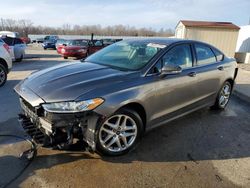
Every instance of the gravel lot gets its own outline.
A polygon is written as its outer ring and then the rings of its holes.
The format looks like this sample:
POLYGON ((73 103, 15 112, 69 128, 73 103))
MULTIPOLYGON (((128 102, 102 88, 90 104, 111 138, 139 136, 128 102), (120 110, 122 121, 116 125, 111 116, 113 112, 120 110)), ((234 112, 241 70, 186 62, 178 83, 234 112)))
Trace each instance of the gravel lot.
MULTIPOLYGON (((212 111, 208 109, 202 109, 154 130, 146 134, 135 150, 124 156, 114 158, 108 157, 100 157, 99 155, 81 151, 68 152, 39 148, 37 157, 30 164, 25 158, 19 158, 20 153, 30 147, 29 143, 13 137, 0 137, 0 187, 4 187, 10 181, 9 187, 227 187, 250 187, 250 147, 249 143, 250 137, 250 105, 233 96, 226 111, 212 111), (11 180, 21 173, 16 180, 11 180)), ((25 135, 17 120, 17 115, 20 110, 18 103, 18 97, 13 91, 13 87, 21 80, 30 74, 31 72, 65 62, 54 50, 43 51, 39 46, 33 46, 28 48, 27 53, 27 57, 22 63, 14 63, 14 67, 9 76, 7 84, 0 89, 0 134, 12 134, 21 136, 25 135)))

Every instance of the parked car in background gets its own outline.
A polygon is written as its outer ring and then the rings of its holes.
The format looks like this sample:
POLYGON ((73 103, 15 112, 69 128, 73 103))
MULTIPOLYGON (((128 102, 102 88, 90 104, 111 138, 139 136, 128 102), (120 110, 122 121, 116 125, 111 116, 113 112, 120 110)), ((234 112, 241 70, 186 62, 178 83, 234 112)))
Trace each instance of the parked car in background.
POLYGON ((18 32, 6 31, 0 31, 0 37, 5 36, 11 37, 14 38, 20 38, 20 34, 18 32))
POLYGON ((1 39, 0 40, 0 87, 4 85, 7 79, 7 75, 11 69, 12 67, 12 60, 10 54, 10 49, 8 45, 1 39))
POLYGON ((56 49, 59 45, 60 46, 64 44, 66 44, 67 40, 65 39, 57 39, 56 44, 56 49))
POLYGON ((67 41, 69 40, 63 39, 58 39, 55 45, 56 47, 57 53, 60 54, 61 54, 61 50, 66 44, 67 46, 67 41))
POLYGON ((42 47, 45 49, 43 50, 52 49, 56 49, 56 40, 54 39, 48 39, 50 40, 45 40, 42 45, 42 47))
POLYGON ((2 36, 1 38, 10 48, 10 54, 12 58, 12 60, 17 62, 21 62, 25 55, 26 44, 24 43, 23 42, 20 38, 14 38, 6 36, 2 36))
POLYGON ((29 44, 31 41, 32 40, 28 37, 21 37, 20 39, 24 42, 22 43, 29 44))
POLYGON ((49 35, 44 37, 44 41, 51 40, 55 40, 55 41, 59 39, 59 37, 55 35, 49 35))
POLYGON ((105 47, 104 42, 103 44, 103 40, 90 40, 88 43, 88 55, 90 55, 96 52, 105 47))
POLYGON ((104 46, 107 46, 119 41, 123 40, 121 39, 102 39, 103 41, 104 46))
POLYGON ((88 56, 88 41, 83 39, 75 39, 73 40, 67 40, 64 44, 59 46, 57 49, 58 52, 62 55, 64 59, 67 59, 69 57, 74 57, 80 59, 78 58, 83 58, 88 56))
POLYGON ((35 38, 37 39, 33 39, 32 42, 33 43, 43 43, 44 42, 44 38, 35 38))
MULTIPOLYGON (((91 149, 102 154, 113 155, 121 155, 132 149, 140 139, 144 132, 199 109, 210 106, 217 109, 225 109, 229 101, 237 74, 237 64, 233 58, 229 58, 216 48, 208 44, 196 41, 175 39, 151 39, 146 39, 122 41, 111 45, 90 56, 81 62, 63 64, 34 73, 15 87, 15 91, 19 94, 22 108, 24 112, 20 117, 23 126, 31 134, 28 127, 35 130, 39 130, 39 141, 60 148, 66 148, 78 140, 86 142, 91 149), (45 135, 47 139, 41 139, 41 135, 45 135)), ((32 138, 36 139, 34 132, 32 138)))
POLYGON ((48 36, 37 38, 32 40, 32 43, 44 43, 45 41, 54 40, 56 41, 59 37, 55 35, 46 35, 48 36))

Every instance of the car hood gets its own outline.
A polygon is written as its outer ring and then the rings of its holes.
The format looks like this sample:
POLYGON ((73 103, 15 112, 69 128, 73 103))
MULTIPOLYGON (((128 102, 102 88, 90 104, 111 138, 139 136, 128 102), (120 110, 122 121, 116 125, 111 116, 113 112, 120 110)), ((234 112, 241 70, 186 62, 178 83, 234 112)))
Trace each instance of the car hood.
POLYGON ((103 89, 105 92, 105 87, 109 87, 120 82, 124 82, 125 78, 130 74, 134 74, 134 72, 127 72, 121 71, 97 64, 86 62, 78 62, 76 63, 67 63, 63 64, 39 71, 31 75, 22 82, 19 87, 25 88, 25 87, 32 91, 46 102, 50 102, 71 101, 76 99, 86 93, 93 92, 98 89, 103 89))

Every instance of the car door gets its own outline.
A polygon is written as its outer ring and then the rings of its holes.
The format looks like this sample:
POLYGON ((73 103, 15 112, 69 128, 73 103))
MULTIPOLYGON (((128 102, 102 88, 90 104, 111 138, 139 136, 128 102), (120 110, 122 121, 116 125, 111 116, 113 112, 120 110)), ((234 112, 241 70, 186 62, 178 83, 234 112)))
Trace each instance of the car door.
POLYGON ((170 74, 163 77, 161 76, 155 76, 155 83, 154 81, 155 92, 154 110, 152 117, 153 124, 156 124, 164 119, 170 119, 175 116, 181 114, 190 109, 194 105, 197 100, 196 90, 197 78, 195 74, 194 60, 191 45, 188 43, 184 44, 180 44, 170 49, 160 60, 157 64, 168 65, 173 65, 182 67, 182 72, 177 74, 170 74))
POLYGON ((196 65, 197 67, 196 72, 198 81, 197 86, 197 92, 198 98, 201 103, 213 103, 222 83, 222 81, 224 78, 224 74, 221 68, 221 66, 216 57, 210 46, 205 44, 199 43, 194 43, 194 49, 196 56, 196 65))

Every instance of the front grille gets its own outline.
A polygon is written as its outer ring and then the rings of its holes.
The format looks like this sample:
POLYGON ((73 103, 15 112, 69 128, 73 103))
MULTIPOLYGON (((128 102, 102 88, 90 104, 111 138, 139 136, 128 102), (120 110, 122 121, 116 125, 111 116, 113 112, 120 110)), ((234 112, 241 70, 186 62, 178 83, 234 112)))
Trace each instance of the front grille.
POLYGON ((27 117, 31 118, 31 119, 35 124, 38 120, 38 114, 37 116, 35 108, 28 103, 28 102, 21 98, 20 99, 21 108, 22 108, 24 112, 27 117))
POLYGON ((20 102, 22 106, 23 103, 24 106, 30 110, 35 113, 36 112, 35 107, 32 106, 32 105, 22 98, 20 98, 20 102))
POLYGON ((20 99, 21 108, 23 109, 24 113, 25 116, 30 119, 31 123, 32 123, 38 127, 43 129, 50 133, 52 133, 52 125, 48 122, 41 118, 41 110, 43 113, 43 109, 41 107, 39 108, 34 107, 29 104, 28 102, 21 98, 20 99))
POLYGON ((44 144, 45 134, 40 130, 42 129, 40 129, 31 122, 30 119, 23 115, 19 114, 19 121, 22 126, 27 134, 30 135, 31 138, 35 140, 34 141, 38 144, 44 144))
POLYGON ((20 98, 20 102, 22 109, 26 112, 27 110, 30 114, 31 113, 33 112, 33 116, 35 114, 36 116, 41 117, 44 115, 44 111, 42 107, 33 107, 32 105, 22 98, 20 98))

